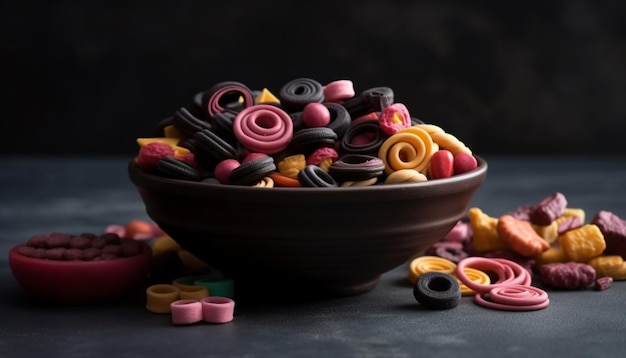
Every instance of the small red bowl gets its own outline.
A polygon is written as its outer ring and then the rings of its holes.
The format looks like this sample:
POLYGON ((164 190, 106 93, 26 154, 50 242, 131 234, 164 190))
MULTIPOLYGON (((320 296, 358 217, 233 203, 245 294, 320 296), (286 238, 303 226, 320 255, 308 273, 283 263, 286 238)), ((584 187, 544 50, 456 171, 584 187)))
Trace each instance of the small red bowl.
POLYGON ((114 300, 128 294, 145 280, 150 269, 152 254, 151 248, 146 244, 142 242, 142 250, 140 254, 129 257, 97 261, 66 261, 32 258, 21 254, 17 251, 22 245, 15 246, 9 252, 9 264, 16 280, 26 292, 46 302, 65 304, 80 304, 93 303, 114 300))

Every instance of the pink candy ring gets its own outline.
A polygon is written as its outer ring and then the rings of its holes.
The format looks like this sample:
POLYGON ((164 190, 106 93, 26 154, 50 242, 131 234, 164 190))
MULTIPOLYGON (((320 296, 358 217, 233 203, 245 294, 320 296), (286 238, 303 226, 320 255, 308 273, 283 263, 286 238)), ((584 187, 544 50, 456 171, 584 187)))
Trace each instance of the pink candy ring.
POLYGON ((202 321, 203 317, 202 305, 199 300, 191 299, 181 299, 175 301, 170 304, 172 323, 176 325, 186 325, 196 323, 202 321))
POLYGON ((231 299, 227 297, 215 296, 209 296, 200 300, 202 307, 202 316, 205 321, 211 323, 226 323, 233 320, 235 302, 231 299))
POLYGON ((543 309, 549 305, 549 299, 546 292, 538 288, 528 285, 507 285, 509 286, 496 287, 490 290, 488 294, 484 294, 477 293, 474 297, 477 304, 486 308, 511 311, 526 311, 543 309))
POLYGON ((223 112, 225 109, 222 105, 223 99, 228 95, 233 95, 231 103, 237 103, 240 97, 243 101, 243 107, 247 108, 254 105, 254 96, 248 87, 240 83, 231 81, 225 81, 217 84, 207 91, 205 99, 205 109, 207 114, 212 117, 219 113, 223 112))
POLYGON ((331 82, 324 86, 323 89, 325 100, 327 102, 340 102, 343 100, 351 98, 355 96, 355 91, 353 83, 351 80, 337 80, 332 82, 331 82))
POLYGON ((458 261, 456 272, 457 276, 461 282, 471 289, 480 294, 489 292, 492 288, 510 285, 529 285, 531 278, 529 273, 521 266, 509 260, 503 259, 492 259, 481 257, 468 257, 458 261), (464 273, 464 269, 468 267, 487 272, 492 272, 496 274, 498 278, 495 282, 486 285, 477 283, 473 281, 464 273))
POLYGON ((548 298, 548 294, 544 291, 538 288, 528 285, 506 285, 508 286, 495 287, 489 291, 489 297, 491 301, 502 304, 513 305, 534 305, 543 303, 548 298))
POLYGON ((267 154, 275 154, 285 149, 289 144, 293 135, 293 123, 291 117, 284 110, 272 105, 261 104, 254 105, 243 110, 235 117, 233 124, 233 130, 236 137, 243 146, 254 152, 259 152, 267 154))

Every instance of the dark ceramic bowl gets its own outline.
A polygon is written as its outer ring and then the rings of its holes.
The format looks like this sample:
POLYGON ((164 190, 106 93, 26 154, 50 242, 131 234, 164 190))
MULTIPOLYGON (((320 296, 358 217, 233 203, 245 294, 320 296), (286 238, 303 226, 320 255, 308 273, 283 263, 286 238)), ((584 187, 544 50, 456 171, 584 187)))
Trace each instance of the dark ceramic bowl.
POLYGON ((9 252, 9 264, 15 279, 26 292, 47 303, 64 304, 86 304, 103 302, 118 299, 128 294, 136 288, 140 287, 147 277, 152 261, 152 250, 146 243, 141 243, 143 249, 140 254, 128 257, 97 261, 66 261, 42 259, 25 256, 18 252, 21 245, 14 246, 9 252))
POLYGON ((164 178, 143 172, 130 162, 128 168, 130 178, 137 188, 149 215, 162 229, 183 247, 216 268, 235 279, 235 295, 252 293, 265 296, 281 296, 294 292, 308 295, 336 297, 364 293, 374 288, 382 274, 406 262, 440 239, 466 214, 473 195, 487 176, 487 162, 478 157, 478 167, 472 171, 449 178, 416 183, 339 188, 267 188, 199 183, 164 178))

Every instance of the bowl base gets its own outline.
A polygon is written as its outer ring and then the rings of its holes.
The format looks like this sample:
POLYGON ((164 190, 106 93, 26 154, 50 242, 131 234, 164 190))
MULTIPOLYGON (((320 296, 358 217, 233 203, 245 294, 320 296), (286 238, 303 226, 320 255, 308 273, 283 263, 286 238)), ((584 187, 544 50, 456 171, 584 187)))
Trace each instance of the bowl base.
POLYGON ((380 280, 380 275, 369 280, 360 282, 340 283, 300 282, 289 280, 267 284, 267 282, 249 281, 235 279, 235 299, 239 302, 295 302, 321 300, 335 298, 340 298, 364 294, 374 289, 378 284, 380 280))

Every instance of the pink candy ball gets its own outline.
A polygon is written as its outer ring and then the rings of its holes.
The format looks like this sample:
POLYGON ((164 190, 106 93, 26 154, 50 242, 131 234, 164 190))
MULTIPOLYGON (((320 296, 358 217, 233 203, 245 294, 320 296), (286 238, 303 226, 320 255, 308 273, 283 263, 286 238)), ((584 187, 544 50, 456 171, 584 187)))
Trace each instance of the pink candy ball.
POLYGON ((262 157, 266 157, 268 155, 264 153, 254 152, 253 152, 248 154, 247 154, 242 161, 242 163, 245 163, 262 157))
POLYGON ((463 152, 454 155, 454 174, 456 175, 464 173, 472 170, 477 168, 478 164, 476 159, 473 155, 463 152))
POLYGON ((331 120, 331 116, 330 112, 327 107, 320 103, 308 103, 304 108, 302 112, 302 119, 305 125, 310 128, 319 127, 325 127, 329 124, 331 120))
POLYGON ((232 159, 226 159, 217 164, 214 171, 214 175, 217 180, 222 184, 228 184, 228 179, 231 172, 236 168, 241 165, 238 160, 232 159))

